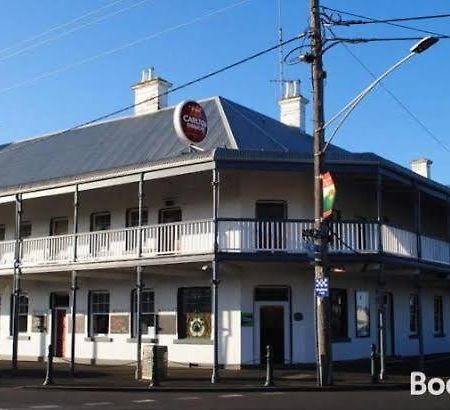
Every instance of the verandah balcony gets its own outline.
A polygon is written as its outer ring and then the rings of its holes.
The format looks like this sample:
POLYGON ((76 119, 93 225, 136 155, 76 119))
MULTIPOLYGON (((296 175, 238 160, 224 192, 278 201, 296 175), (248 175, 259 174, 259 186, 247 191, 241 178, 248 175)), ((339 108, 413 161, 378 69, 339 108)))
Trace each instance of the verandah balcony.
MULTIPOLYGON (((20 249, 21 263, 24 267, 44 265, 74 263, 74 246, 76 242, 76 262, 96 262, 139 258, 139 227, 64 235, 22 239, 20 249)), ((218 224, 218 245, 221 252, 235 253, 280 252, 303 254, 311 251, 311 244, 304 236, 304 230, 313 228, 313 220, 263 221, 251 219, 219 219, 218 224)), ((164 256, 184 256, 213 253, 214 224, 212 219, 153 225, 142 227, 142 247, 141 258, 156 258, 164 256)), ((331 242, 328 249, 333 253, 379 253, 379 230, 376 222, 353 222, 333 222, 331 242)), ((412 258, 418 258, 418 241, 415 233, 390 225, 383 224, 381 228, 381 242, 385 253, 412 258)), ((421 258, 426 261, 450 264, 450 242, 421 235, 421 258)), ((15 241, 1 241, 0 246, 0 268, 9 268, 13 267, 15 241)))

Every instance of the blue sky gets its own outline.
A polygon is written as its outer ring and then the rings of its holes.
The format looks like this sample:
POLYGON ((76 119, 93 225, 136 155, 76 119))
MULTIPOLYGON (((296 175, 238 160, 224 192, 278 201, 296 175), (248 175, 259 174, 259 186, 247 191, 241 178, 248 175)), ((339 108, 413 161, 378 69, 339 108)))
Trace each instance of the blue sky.
MULTIPOLYGON (((277 41, 278 0, 216 0, 212 1, 154 0, 21 0, 20 2, 0 1, 0 143, 24 138, 70 127, 132 103, 133 99, 130 86, 138 80, 142 68, 155 66, 157 73, 177 85, 271 45, 277 41), (98 11, 81 20, 27 43, 22 41, 92 11, 98 11), (174 28, 219 9, 236 5, 223 12, 178 28, 174 28), (116 52, 109 51, 157 33, 154 37, 116 52)), ((379 88, 356 109, 334 141, 346 149, 362 152, 371 151, 407 166, 412 158, 427 157, 433 160, 432 177, 445 184, 450 184, 449 153, 424 132, 383 89, 379 88)), ((450 82, 448 78, 450 40, 443 40, 431 49, 411 61, 386 80, 385 84, 437 137, 450 147, 450 128, 448 118, 450 110, 450 82)), ((271 53, 252 62, 170 96, 171 104, 186 98, 202 98, 214 95, 221 95, 274 117, 278 116, 278 87, 271 80, 276 79, 278 70, 277 53, 271 53)), ((371 81, 371 77, 342 46, 336 46, 325 55, 325 65, 328 76, 326 83, 326 113, 329 118, 371 81)), ((378 0, 374 2, 327 0, 324 5, 378 18, 443 13, 450 11, 449 1, 378 0)), ((350 46, 352 51, 375 73, 379 74, 405 55, 413 41, 350 46)), ((307 27, 308 0, 281 0, 285 39, 303 31, 307 27)), ((370 25, 364 27, 336 28, 335 32, 342 36, 415 36, 420 34, 383 25, 370 25)), ((302 91, 308 99, 311 95, 309 66, 302 64, 286 67, 286 78, 302 80, 302 91)), ((412 25, 450 35, 450 19, 416 22, 412 25)), ((311 129, 311 115, 308 109, 307 130, 311 129)))

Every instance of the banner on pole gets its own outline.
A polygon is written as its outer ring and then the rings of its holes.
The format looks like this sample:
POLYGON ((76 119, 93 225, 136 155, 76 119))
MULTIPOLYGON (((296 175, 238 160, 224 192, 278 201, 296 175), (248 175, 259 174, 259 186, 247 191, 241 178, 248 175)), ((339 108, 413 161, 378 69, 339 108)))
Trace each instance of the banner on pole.
POLYGON ((326 219, 332 216, 334 206, 336 197, 336 188, 332 176, 330 172, 326 172, 325 174, 322 174, 323 208, 322 219, 326 219))

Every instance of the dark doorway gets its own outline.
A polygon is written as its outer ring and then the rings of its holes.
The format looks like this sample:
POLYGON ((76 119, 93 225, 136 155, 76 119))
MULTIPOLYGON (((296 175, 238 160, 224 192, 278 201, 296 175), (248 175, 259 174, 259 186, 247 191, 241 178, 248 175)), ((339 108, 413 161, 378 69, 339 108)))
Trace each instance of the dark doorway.
POLYGON ((395 334, 394 317, 393 296, 391 292, 386 292, 383 294, 384 326, 385 335, 384 338, 384 350, 386 356, 395 356, 395 334))
POLYGON ((287 210, 286 202, 282 201, 258 201, 256 204, 255 215, 257 220, 256 227, 256 249, 274 251, 280 251, 285 249, 285 227, 283 222, 286 218, 287 210))
POLYGON ((266 355, 266 346, 270 344, 272 351, 274 364, 284 364, 284 311, 284 306, 261 306, 260 311, 260 354, 261 362, 263 365, 266 355))
POLYGON ((67 332, 66 325, 66 311, 69 307, 69 295, 66 293, 50 293, 50 307, 52 311, 52 338, 54 347, 55 357, 64 357, 65 338, 67 332))
POLYGON ((65 336, 66 332, 66 311, 62 309, 57 309, 54 316, 56 320, 55 329, 55 357, 64 357, 65 336))

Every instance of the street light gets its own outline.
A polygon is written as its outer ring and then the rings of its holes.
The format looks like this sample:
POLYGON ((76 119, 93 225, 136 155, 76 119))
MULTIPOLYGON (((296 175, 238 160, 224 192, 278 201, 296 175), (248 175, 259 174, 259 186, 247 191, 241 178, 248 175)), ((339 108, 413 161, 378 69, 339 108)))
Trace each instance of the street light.
POLYGON ((323 125, 323 129, 325 129, 336 120, 343 115, 324 147, 321 153, 324 153, 339 130, 345 121, 358 104, 385 78, 407 61, 416 55, 425 51, 439 41, 438 37, 427 36, 414 45, 410 49, 410 53, 395 64, 386 71, 361 92, 328 121, 323 125))

